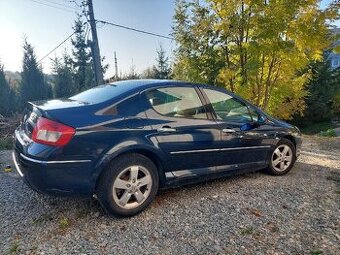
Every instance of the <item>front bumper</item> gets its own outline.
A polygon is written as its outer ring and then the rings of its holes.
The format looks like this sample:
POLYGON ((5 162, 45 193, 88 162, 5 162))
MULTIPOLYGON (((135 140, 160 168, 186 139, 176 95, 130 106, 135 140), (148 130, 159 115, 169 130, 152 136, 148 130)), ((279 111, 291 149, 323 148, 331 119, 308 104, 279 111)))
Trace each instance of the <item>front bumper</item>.
POLYGON ((29 187, 36 191, 43 193, 54 195, 82 195, 89 196, 93 194, 95 182, 92 179, 93 173, 93 169, 91 160, 54 161, 44 161, 31 158, 16 150, 14 150, 12 156, 15 167, 20 176, 22 177, 29 187))

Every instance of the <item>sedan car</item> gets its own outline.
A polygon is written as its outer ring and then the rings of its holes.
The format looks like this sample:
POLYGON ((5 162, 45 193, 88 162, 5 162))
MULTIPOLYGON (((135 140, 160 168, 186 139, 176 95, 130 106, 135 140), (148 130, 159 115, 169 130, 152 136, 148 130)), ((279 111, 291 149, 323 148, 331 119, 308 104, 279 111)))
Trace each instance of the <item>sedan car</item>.
POLYGON ((168 80, 131 80, 111 83, 95 87, 69 98, 35 102, 31 103, 31 111, 25 115, 20 125, 15 132, 15 142, 13 158, 17 170, 31 188, 40 192, 57 195, 81 195, 97 197, 104 209, 110 214, 121 216, 132 216, 142 211, 151 203, 159 189, 243 172, 264 169, 269 173, 275 175, 283 175, 290 171, 299 153, 301 144, 301 134, 296 127, 274 118, 270 116, 240 97, 219 87, 168 80))

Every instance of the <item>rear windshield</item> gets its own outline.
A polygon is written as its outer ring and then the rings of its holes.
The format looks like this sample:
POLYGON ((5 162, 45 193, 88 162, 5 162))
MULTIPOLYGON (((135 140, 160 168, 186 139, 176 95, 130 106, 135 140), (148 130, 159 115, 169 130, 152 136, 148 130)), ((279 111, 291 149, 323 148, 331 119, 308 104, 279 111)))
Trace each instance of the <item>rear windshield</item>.
POLYGON ((93 104, 101 103, 111 99, 127 91, 127 88, 123 86, 119 85, 109 84, 105 84, 107 85, 102 85, 92 88, 69 98, 69 99, 83 102, 93 104))

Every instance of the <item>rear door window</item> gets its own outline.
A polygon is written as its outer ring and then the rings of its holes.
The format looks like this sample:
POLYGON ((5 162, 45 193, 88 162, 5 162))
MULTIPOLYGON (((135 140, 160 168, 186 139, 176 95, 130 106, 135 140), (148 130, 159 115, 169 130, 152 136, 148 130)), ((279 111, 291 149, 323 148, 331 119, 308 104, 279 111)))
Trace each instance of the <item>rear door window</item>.
POLYGON ((172 117, 188 118, 199 119, 207 119, 207 116, 205 108, 202 104, 200 99, 194 88, 188 87, 167 87, 153 90, 146 92, 147 99, 155 111, 160 114, 165 116, 172 117))

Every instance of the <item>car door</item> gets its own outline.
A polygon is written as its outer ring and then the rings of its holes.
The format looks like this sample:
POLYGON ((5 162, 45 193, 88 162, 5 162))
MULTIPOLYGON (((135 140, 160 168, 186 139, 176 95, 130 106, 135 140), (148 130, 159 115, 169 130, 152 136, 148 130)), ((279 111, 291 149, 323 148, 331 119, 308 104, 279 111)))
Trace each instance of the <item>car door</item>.
POLYGON ((215 152, 217 144, 220 142, 220 131, 214 120, 208 118, 206 107, 203 105, 202 100, 197 92, 197 88, 190 86, 180 86, 176 85, 152 89, 144 92, 142 96, 149 102, 150 107, 146 112, 147 117, 153 131, 150 138, 156 141, 158 147, 163 151, 167 158, 166 166, 167 170, 173 171, 190 169, 207 168, 214 166, 218 158, 215 152))
POLYGON ((256 115, 259 115, 254 108, 249 109, 249 106, 241 100, 221 90, 217 89, 203 88, 202 90, 214 113, 216 120, 219 125, 221 134, 220 149, 221 147, 221 154, 224 160, 223 163, 226 165, 234 165, 239 168, 243 167, 260 166, 265 165, 268 153, 272 143, 271 137, 268 137, 267 133, 262 131, 260 127, 253 128, 249 130, 242 131, 240 128, 247 123, 255 123, 254 119, 256 115))

